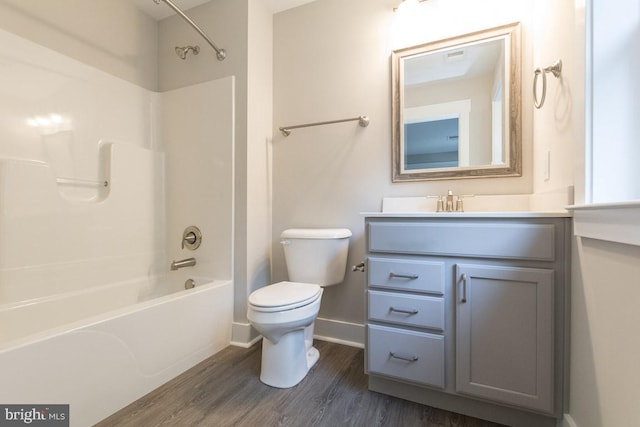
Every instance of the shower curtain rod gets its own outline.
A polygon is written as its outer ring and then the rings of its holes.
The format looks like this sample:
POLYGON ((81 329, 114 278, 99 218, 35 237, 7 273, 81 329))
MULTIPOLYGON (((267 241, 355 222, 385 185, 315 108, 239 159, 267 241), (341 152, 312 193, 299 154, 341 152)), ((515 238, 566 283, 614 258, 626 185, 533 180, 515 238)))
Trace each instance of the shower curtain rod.
POLYGON ((224 49, 218 48, 215 44, 203 31, 196 23, 192 20, 179 8, 170 0, 153 0, 156 4, 160 4, 160 1, 164 2, 170 7, 188 23, 205 39, 216 52, 217 59, 221 61, 226 58, 226 52, 224 49))

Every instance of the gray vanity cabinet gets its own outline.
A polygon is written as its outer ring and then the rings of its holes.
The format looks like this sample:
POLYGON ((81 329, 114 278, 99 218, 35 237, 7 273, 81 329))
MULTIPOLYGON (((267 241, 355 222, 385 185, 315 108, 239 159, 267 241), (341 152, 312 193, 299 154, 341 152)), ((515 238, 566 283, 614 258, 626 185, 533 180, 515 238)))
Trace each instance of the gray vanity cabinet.
POLYGON ((366 217, 367 273, 367 301, 365 349, 365 368, 369 376, 369 389, 510 425, 552 425, 562 413, 566 377, 564 371, 567 341, 565 337, 568 278, 570 219, 565 217, 512 217, 469 216, 463 215, 417 217, 366 217))

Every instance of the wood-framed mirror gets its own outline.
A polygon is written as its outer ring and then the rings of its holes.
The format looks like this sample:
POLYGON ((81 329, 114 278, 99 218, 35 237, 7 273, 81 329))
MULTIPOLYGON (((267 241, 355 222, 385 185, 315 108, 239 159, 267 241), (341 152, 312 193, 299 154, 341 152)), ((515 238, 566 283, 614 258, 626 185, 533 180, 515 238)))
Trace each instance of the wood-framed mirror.
POLYGON ((521 102, 521 68, 520 23, 506 25, 398 50, 392 52, 392 156, 393 182, 469 178, 518 176, 522 174, 521 102))

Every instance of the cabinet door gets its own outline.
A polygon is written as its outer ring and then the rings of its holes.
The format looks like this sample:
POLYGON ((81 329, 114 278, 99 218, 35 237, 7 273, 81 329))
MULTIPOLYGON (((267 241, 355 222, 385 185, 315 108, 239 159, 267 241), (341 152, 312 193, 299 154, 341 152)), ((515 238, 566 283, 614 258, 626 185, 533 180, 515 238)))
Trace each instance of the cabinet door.
POLYGON ((553 270, 462 264, 456 266, 457 274, 456 390, 461 393, 549 413, 553 413, 553 389, 554 385, 553 370, 553 270))

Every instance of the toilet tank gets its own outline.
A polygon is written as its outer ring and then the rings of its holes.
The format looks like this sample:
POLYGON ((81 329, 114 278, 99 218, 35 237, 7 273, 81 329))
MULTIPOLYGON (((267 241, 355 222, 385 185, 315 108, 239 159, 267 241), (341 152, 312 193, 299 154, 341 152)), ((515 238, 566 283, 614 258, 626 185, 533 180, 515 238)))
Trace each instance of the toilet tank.
POLYGON ((349 242, 349 238, 352 234, 350 230, 342 228, 313 229, 307 228, 305 229, 287 229, 281 235, 281 244, 283 245, 289 280, 295 282, 314 283, 324 287, 340 283, 344 280, 349 242))

